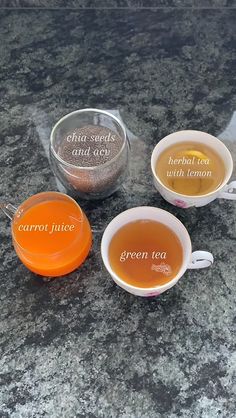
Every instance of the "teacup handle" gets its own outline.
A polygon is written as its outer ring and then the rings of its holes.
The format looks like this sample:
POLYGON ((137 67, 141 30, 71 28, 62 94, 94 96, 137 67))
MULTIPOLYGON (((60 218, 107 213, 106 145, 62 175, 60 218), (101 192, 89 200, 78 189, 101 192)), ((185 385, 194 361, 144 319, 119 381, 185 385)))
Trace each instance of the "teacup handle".
POLYGON ((233 181, 231 182, 225 186, 225 189, 219 194, 218 198, 230 199, 231 200, 236 200, 236 181, 233 181))
POLYGON ((10 220, 12 220, 17 210, 17 208, 11 204, 9 203, 0 203, 0 208, 10 220))
POLYGON ((191 261, 189 265, 188 266, 189 269, 195 269, 204 268, 208 267, 212 265, 214 261, 213 255, 209 252, 205 251, 194 251, 191 256, 191 261))

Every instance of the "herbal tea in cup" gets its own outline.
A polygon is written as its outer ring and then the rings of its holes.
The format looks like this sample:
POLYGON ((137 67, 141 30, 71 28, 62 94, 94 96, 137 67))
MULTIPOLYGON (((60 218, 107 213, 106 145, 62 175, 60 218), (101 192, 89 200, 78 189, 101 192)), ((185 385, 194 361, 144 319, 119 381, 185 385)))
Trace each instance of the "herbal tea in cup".
POLYGON ((61 193, 55 192, 44 192, 32 196, 22 203, 17 209, 10 205, 5 205, 2 209, 12 221, 12 237, 15 250, 22 263, 33 272, 44 276, 53 277, 64 275, 69 273, 77 268, 86 258, 91 247, 92 237, 91 229, 88 220, 78 204, 71 198, 61 193))
POLYGON ((179 142, 172 145, 163 151, 158 158, 156 164, 156 172, 159 178, 165 186, 178 193, 191 196, 207 194, 219 188, 224 180, 226 170, 225 167, 224 162, 214 149, 205 144, 196 142, 179 142))
POLYGON ((236 181, 232 181, 227 184, 232 174, 233 168, 233 161, 230 152, 222 142, 213 136, 200 131, 187 130, 173 133, 162 139, 155 147, 152 153, 151 162, 151 167, 153 176, 154 184, 156 188, 166 201, 174 205, 183 208, 204 206, 217 198, 222 198, 236 200, 236 181))

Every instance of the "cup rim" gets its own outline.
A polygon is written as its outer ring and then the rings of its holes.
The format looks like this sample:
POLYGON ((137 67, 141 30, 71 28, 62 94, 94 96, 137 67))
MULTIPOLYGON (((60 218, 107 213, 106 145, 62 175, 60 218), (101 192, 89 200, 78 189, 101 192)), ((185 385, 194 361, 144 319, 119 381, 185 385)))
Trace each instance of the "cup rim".
POLYGON ((51 131, 50 136, 50 148, 52 152, 54 157, 61 163, 66 166, 71 168, 76 169, 92 171, 102 167, 103 168, 107 167, 117 159, 123 151, 127 142, 129 149, 130 147, 129 141, 128 139, 125 128, 122 122, 115 116, 109 112, 95 108, 86 108, 82 109, 79 109, 66 114, 57 121, 54 125, 51 131), (79 166, 69 163, 61 158, 57 153, 53 145, 53 140, 57 127, 62 123, 69 117, 76 114, 86 113, 87 112, 101 113, 110 117, 116 121, 120 127, 122 131, 124 138, 122 146, 119 152, 114 157, 103 164, 96 166, 79 166))
POLYGON ((208 197, 213 195, 217 192, 218 192, 223 189, 229 180, 232 174, 233 168, 233 161, 232 156, 229 150, 226 146, 221 140, 214 136, 206 132, 197 130, 179 130, 181 131, 176 131, 167 135, 158 142, 155 146, 152 152, 151 159, 151 167, 152 173, 154 177, 163 188, 167 191, 178 196, 190 199, 195 199, 208 197), (156 149, 162 141, 164 142, 169 136, 181 133, 183 132, 191 132, 204 134, 210 136, 223 147, 228 154, 229 157, 231 161, 231 167, 230 172, 231 173, 226 176, 225 176, 224 180, 220 186, 219 186, 214 190, 206 194, 198 195, 187 195, 180 193, 177 192, 167 187, 160 179, 155 170, 154 164, 157 162, 157 158, 154 159, 154 153, 156 149))
MULTIPOLYGON (((107 262, 104 258, 106 253, 104 248, 105 244, 104 241, 108 239, 106 236, 108 227, 113 223, 116 223, 121 216, 125 213, 145 208, 150 208, 154 209, 159 212, 163 212, 170 217, 175 219, 176 222, 180 224, 184 231, 188 240, 189 244, 188 248, 190 257, 192 253, 192 246, 191 239, 188 232, 186 228, 180 220, 169 212, 165 210, 151 206, 137 206, 139 207, 134 207, 126 210, 122 212, 115 217, 111 221, 106 227, 103 234, 101 242, 101 254, 103 262, 107 270, 113 279, 115 277, 113 280, 134 291, 149 292, 170 288, 180 279, 188 268, 189 259, 183 255, 183 261, 178 273, 173 279, 162 285, 158 285, 153 287, 147 287, 145 288, 131 285, 124 280, 120 278, 112 268, 110 264, 108 254, 107 257, 107 262)), ((121 227, 133 221, 131 220, 121 225, 121 227)), ((184 254, 184 249, 181 241, 182 250, 184 254)), ((177 235, 173 229, 169 227, 173 232, 177 235)), ((114 232, 110 239, 114 236, 114 232)), ((140 217, 141 220, 145 218, 140 217)))
MULTIPOLYGON (((26 199, 18 206, 16 211, 11 222, 11 232, 13 241, 17 246, 20 249, 25 253, 30 254, 35 254, 35 253, 26 249, 19 244, 17 240, 13 229, 13 225, 15 220, 15 216, 16 216, 18 212, 25 203, 32 199, 36 196, 40 196, 45 195, 49 193, 55 195, 59 195, 66 196, 66 198, 72 201, 78 208, 80 212, 81 218, 81 225, 85 224, 84 223, 84 214, 81 208, 77 202, 71 197, 64 193, 55 191, 46 191, 42 192, 36 193, 30 196, 26 199)), ((55 256, 64 253, 65 249, 55 252, 54 252, 49 256, 55 256)), ((66 250, 67 250, 74 245, 76 241, 79 237, 77 235, 76 240, 70 243, 70 245, 66 247, 66 250)), ((46 256, 46 254, 44 253, 37 253, 38 256, 46 256)))

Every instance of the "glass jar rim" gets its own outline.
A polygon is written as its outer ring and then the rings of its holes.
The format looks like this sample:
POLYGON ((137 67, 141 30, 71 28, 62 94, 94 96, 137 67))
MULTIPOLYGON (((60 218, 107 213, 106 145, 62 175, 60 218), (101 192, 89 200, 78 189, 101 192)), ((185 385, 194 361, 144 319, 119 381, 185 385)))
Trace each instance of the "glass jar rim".
POLYGON ((52 152, 54 157, 61 163, 66 166, 71 168, 89 171, 95 171, 100 168, 106 168, 111 164, 120 156, 124 149, 127 143, 130 150, 130 145, 128 137, 124 126, 122 122, 115 116, 109 112, 102 110, 94 108, 86 108, 82 109, 76 110, 65 115, 56 122, 52 129, 50 136, 50 148, 52 152), (115 120, 121 129, 123 134, 123 143, 121 148, 117 154, 110 160, 104 163, 97 166, 79 166, 69 163, 61 158, 57 153, 53 144, 54 136, 55 138, 55 133, 60 124, 64 122, 68 118, 76 114, 87 113, 89 112, 100 113, 105 115, 115 120))

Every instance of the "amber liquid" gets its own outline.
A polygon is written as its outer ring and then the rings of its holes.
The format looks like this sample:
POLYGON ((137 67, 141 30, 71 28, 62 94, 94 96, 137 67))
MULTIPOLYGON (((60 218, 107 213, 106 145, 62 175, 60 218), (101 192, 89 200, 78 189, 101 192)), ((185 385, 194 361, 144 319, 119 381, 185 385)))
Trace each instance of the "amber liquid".
POLYGON ((127 224, 120 228, 112 237, 109 247, 109 258, 112 269, 121 279, 131 285, 142 288, 149 288, 165 284, 174 278, 180 270, 183 260, 183 251, 182 246, 178 237, 170 228, 163 224, 152 220, 138 220, 127 224))
POLYGON ((156 171, 157 175, 163 184, 170 189, 180 194, 192 196, 198 196, 207 194, 219 188, 225 177, 225 168, 224 163, 220 156, 211 148, 204 144, 193 142, 184 142, 174 144, 162 152, 157 160, 156 167, 156 171))

